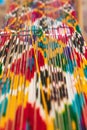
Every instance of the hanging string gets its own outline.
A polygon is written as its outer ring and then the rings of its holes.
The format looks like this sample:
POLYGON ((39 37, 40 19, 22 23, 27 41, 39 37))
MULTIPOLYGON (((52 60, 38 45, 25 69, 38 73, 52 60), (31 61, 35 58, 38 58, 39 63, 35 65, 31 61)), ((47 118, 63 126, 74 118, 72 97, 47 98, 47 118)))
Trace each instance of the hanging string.
MULTIPOLYGON (((16 59, 13 58, 15 58, 14 55, 13 55, 12 62, 13 61, 14 62, 15 59, 14 69, 13 72, 13 76, 11 82, 10 95, 9 100, 8 107, 8 113, 7 111, 8 117, 8 122, 9 120, 10 117, 9 116, 10 114, 9 113, 10 111, 9 110, 11 106, 11 104, 9 104, 11 101, 12 103, 12 97, 14 92, 14 88, 13 88, 15 83, 14 82, 16 75, 17 67, 16 66, 17 62, 17 58, 16 59)), ((17 50, 16 54, 15 54, 15 51, 16 47, 16 43, 15 45, 14 52, 12 53, 17 57, 18 57, 19 48, 18 46, 17 50)), ((8 130, 9 125, 9 121, 7 124, 5 129, 8 130)), ((19 46, 20 44, 17 45, 19 46)), ((17 42, 19 42, 18 40, 17 42)))

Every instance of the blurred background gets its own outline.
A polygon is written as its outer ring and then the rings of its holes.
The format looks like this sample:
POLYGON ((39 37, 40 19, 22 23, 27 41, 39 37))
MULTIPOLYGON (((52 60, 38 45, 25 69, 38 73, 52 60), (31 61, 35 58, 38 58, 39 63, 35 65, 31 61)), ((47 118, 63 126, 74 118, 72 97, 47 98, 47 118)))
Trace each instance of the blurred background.
MULTIPOLYGON (((87 41, 87 0, 71 0, 72 6, 74 6, 75 9, 77 13, 77 18, 79 22, 82 32, 86 41, 87 41)), ((7 10, 8 10, 9 6, 9 4, 13 2, 14 1, 16 1, 20 3, 24 0, 0 0, 0 29, 4 21, 3 20, 3 19, 5 15, 7 10)))

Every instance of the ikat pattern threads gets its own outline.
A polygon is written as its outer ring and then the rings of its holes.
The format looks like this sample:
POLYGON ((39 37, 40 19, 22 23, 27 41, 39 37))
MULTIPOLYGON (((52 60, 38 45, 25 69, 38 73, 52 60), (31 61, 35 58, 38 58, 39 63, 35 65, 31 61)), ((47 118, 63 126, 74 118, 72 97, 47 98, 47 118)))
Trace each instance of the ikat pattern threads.
POLYGON ((12 4, 10 8, 9 12, 6 16, 6 22, 4 25, 4 29, 1 30, 0 43, 0 130, 87 130, 87 88, 86 90, 87 82, 87 48, 76 19, 75 12, 69 3, 61 2, 56 1, 50 2, 42 2, 44 1, 35 2, 31 1, 27 5, 20 8, 16 3, 12 4), (25 7, 28 6, 28 8, 25 7))

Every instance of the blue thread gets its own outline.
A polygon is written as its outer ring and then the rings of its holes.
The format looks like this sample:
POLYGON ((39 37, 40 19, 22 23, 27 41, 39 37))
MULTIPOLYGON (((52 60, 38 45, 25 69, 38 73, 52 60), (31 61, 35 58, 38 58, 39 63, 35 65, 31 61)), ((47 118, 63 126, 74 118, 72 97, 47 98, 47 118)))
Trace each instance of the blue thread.
POLYGON ((2 83, 3 87, 2 85, 2 95, 7 94, 5 93, 9 93, 10 89, 10 80, 8 78, 5 83, 2 83))
POLYGON ((84 74, 87 79, 87 66, 85 66, 84 70, 84 74))
POLYGON ((0 0, 0 5, 1 5, 5 4, 5 0, 0 0))
POLYGON ((32 57, 28 59, 28 66, 30 69, 31 72, 34 65, 34 57, 32 57))
POLYGON ((0 104, 0 118, 1 116, 6 114, 7 105, 8 103, 8 99, 6 97, 0 104), (3 107, 5 108, 2 108, 3 107))

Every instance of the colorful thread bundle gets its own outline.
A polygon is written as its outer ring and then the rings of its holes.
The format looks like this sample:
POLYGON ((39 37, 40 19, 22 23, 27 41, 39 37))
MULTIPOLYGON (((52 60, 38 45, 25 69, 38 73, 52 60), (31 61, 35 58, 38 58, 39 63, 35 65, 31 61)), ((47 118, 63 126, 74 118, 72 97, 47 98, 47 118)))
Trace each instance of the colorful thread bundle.
POLYGON ((5 18, 6 18, 3 28, 0 32, 0 130, 86 130, 87 128, 87 73, 87 48, 76 19, 75 12, 73 8, 69 2, 54 0, 55 1, 31 1, 24 3, 22 7, 19 6, 15 3, 11 4, 9 11, 5 18))

